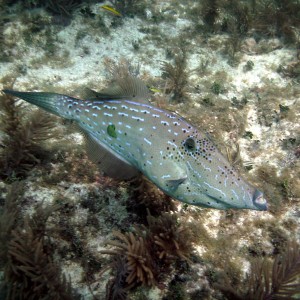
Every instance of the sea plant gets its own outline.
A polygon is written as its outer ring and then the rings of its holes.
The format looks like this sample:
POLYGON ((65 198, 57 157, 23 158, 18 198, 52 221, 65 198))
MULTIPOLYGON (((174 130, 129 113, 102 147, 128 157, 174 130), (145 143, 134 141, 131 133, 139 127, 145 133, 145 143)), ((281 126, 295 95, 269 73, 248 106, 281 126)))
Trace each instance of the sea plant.
POLYGON ((6 196, 3 208, 1 206, 0 223, 0 267, 3 268, 7 262, 8 242, 11 238, 12 230, 20 225, 20 221, 21 209, 19 204, 21 203, 21 199, 23 195, 25 186, 22 182, 13 182, 6 196))
POLYGON ((166 213, 162 213, 162 215, 158 217, 151 216, 150 213, 147 217, 148 228, 148 237, 155 245, 155 251, 158 258, 166 261, 171 259, 172 260, 179 258, 188 261, 191 253, 193 249, 193 234, 188 226, 183 225, 178 223, 178 218, 176 214, 166 213))
POLYGON ((118 241, 109 241, 108 244, 114 246, 115 246, 115 250, 110 250, 106 253, 113 254, 119 256, 123 256, 125 252, 126 259, 127 275, 125 281, 129 288, 137 284, 137 283, 141 283, 146 286, 153 286, 155 282, 153 271, 153 264, 151 256, 147 247, 147 243, 145 237, 139 236, 131 232, 126 233, 114 232, 114 234, 118 241))
POLYGON ((254 64, 255 63, 251 60, 248 60, 244 66, 243 69, 246 73, 247 72, 253 70, 254 64))
POLYGON ((224 88, 222 87, 221 83, 217 82, 213 82, 213 84, 211 86, 211 90, 213 94, 218 95, 224 92, 224 88))
POLYGON ((210 1, 211 0, 204 0, 206 1, 202 1, 200 5, 200 11, 203 18, 204 23, 207 25, 207 29, 211 31, 217 30, 216 29, 217 20, 218 18, 220 13, 219 6, 219 2, 218 0, 214 0, 210 1))
POLYGON ((111 3, 112 3, 114 8, 118 11, 124 16, 131 17, 138 16, 136 15, 143 16, 145 13, 146 4, 144 1, 134 0, 112 0, 111 3))
POLYGON ((188 81, 188 73, 186 69, 186 55, 185 51, 182 51, 181 54, 174 56, 174 65, 170 64, 172 63, 164 62, 162 64, 162 78, 167 79, 165 90, 166 93, 172 95, 171 98, 176 101, 181 102, 187 98, 186 89, 188 81))
POLYGON ((299 17, 300 5, 299 1, 289 0, 278 1, 268 0, 261 0, 245 1, 231 0, 227 1, 223 0, 205 0, 198 3, 190 12, 192 18, 196 24, 196 29, 202 29, 207 32, 226 32, 231 34, 235 34, 242 38, 251 31, 256 33, 256 37, 283 37, 286 42, 295 44, 299 43, 299 31, 300 19, 299 17), (199 15, 202 19, 204 26, 199 26, 199 15))
POLYGON ((128 210, 136 214, 141 223, 146 223, 147 217, 150 214, 155 217, 160 215, 164 212, 174 212, 177 210, 176 206, 176 202, 169 196, 164 193, 155 186, 148 180, 142 176, 131 183, 132 195, 129 199, 127 204, 128 210))
POLYGON ((0 250, 0 261, 3 268, 4 280, 0 287, 2 298, 6 300, 21 299, 53 299, 57 300, 62 299, 74 299, 74 295, 69 282, 61 272, 59 266, 55 263, 51 253, 53 253, 53 246, 46 233, 46 223, 49 216, 59 207, 53 206, 42 207, 40 203, 36 208, 35 212, 31 217, 27 216, 23 217, 20 211, 20 206, 23 200, 24 184, 19 183, 13 183, 5 200, 5 205, 0 220, 0 239, 1 243, 0 250))
POLYGON ((156 218, 149 214, 147 218, 148 225, 135 226, 133 230, 125 233, 118 232, 114 232, 115 240, 111 240, 106 243, 114 248, 102 251, 100 253, 112 255, 111 263, 104 267, 101 274, 110 269, 114 271, 115 275, 114 280, 109 282, 109 294, 122 292, 126 293, 133 288, 139 285, 148 286, 160 285, 169 272, 172 264, 179 260, 188 261, 193 249, 193 230, 185 223, 179 224, 177 214, 164 213, 156 218), (122 279, 119 275, 122 274, 122 279))
POLYGON ((46 150, 45 141, 58 136, 54 129, 56 126, 55 118, 39 110, 33 112, 29 114, 25 114, 23 105, 8 95, 0 96, 2 119, 1 117, 0 129, 3 135, 1 142, 2 148, 0 154, 0 160, 1 166, 0 177, 5 178, 15 178, 24 176, 33 166, 38 164, 50 153, 46 150))
POLYGON ((228 283, 214 285, 229 299, 243 300, 242 299, 256 300, 279 299, 283 300, 294 299, 293 297, 300 294, 300 248, 296 241, 292 241, 286 244, 286 251, 282 254, 276 256, 272 264, 267 258, 255 260, 251 264, 251 268, 245 282, 245 287, 243 291, 235 289, 228 283))
POLYGON ((46 2, 42 1, 42 3, 46 5, 46 9, 53 13, 53 14, 61 16, 71 16, 72 12, 80 6, 80 4, 84 1, 80 0, 51 0, 46 2))
POLYGON ((300 27, 300 19, 299 17, 300 5, 299 1, 290 0, 276 1, 257 0, 253 1, 252 0, 253 18, 252 26, 255 31, 263 35, 268 36, 274 37, 275 36, 284 38, 286 42, 297 43, 299 38, 297 36, 298 34, 296 29, 300 27))

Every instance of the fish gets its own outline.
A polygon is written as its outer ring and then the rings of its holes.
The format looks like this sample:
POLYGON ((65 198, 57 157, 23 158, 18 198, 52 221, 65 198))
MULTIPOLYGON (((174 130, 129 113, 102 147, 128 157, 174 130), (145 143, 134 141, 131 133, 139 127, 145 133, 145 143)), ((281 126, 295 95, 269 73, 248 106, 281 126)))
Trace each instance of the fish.
POLYGON ((122 17, 122 14, 114 8, 112 6, 108 5, 102 5, 101 8, 111 13, 116 16, 121 17, 122 17))
POLYGON ((228 209, 248 209, 262 211, 267 210, 267 201, 264 197, 263 193, 244 180, 230 164, 217 148, 206 133, 200 130, 175 112, 157 107, 148 101, 150 91, 139 78, 132 76, 126 76, 111 88, 105 89, 101 92, 90 90, 89 97, 85 100, 61 94, 44 92, 26 92, 4 89, 4 93, 17 97, 76 124, 84 136, 87 144, 87 153, 90 159, 96 163, 105 175, 115 178, 126 180, 139 176, 141 173, 169 196, 182 202, 192 205, 223 210, 228 209))
POLYGON ((160 93, 163 91, 154 87, 148 86, 150 87, 148 87, 151 92, 156 93, 160 93))

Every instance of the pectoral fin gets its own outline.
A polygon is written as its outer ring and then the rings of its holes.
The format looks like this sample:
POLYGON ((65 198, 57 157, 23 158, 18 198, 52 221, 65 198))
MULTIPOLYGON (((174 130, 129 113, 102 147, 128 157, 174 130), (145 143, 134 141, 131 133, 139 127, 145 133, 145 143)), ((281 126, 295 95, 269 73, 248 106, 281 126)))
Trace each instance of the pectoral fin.
POLYGON ((178 186, 186 181, 187 177, 186 175, 185 177, 184 177, 173 179, 166 180, 166 186, 172 189, 174 189, 178 188, 178 186))

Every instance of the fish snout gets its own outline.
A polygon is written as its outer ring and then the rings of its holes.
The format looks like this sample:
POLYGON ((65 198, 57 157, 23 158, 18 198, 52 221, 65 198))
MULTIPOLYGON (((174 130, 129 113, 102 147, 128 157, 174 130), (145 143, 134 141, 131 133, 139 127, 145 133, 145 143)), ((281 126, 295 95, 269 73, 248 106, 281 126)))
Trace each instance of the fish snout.
POLYGON ((262 192, 256 189, 253 195, 253 205, 258 209, 256 210, 265 211, 268 209, 267 202, 262 192))

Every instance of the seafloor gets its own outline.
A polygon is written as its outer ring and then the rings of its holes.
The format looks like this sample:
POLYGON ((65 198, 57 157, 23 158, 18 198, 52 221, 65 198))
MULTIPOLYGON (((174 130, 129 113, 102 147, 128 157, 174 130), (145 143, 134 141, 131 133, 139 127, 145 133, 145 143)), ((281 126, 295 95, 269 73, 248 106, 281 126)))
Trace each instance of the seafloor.
MULTIPOLYGON (((50 91, 80 97, 85 86, 99 91, 105 87, 116 64, 129 64, 151 89, 153 104, 177 112, 203 131, 208 132, 219 148, 246 179, 265 193, 269 206, 268 211, 229 210, 225 211, 184 205, 164 195, 143 178, 138 182, 119 182, 106 177, 87 159, 80 134, 71 126, 58 118, 34 117, 37 108, 21 102, 4 105, 5 95, 1 95, 0 162, 0 235, 1 299, 214 299, 265 299, 290 283, 300 282, 300 250, 296 243, 300 241, 300 59, 299 1, 283 1, 279 9, 275 7, 278 1, 138 1, 115 1, 111 4, 122 12, 122 18, 102 8, 103 2, 49 1, 50 5, 39 5, 40 1, 2 1, 0 7, 0 89, 9 88, 24 91, 50 91), (296 256, 288 262, 295 267, 295 276, 275 282, 273 262, 287 263, 286 253, 296 256), (281 15, 274 12, 285 12, 286 24, 279 23, 281 15), (295 17, 289 9, 293 4, 299 10, 295 17), (268 280, 273 281, 273 289, 267 290, 268 280), (262 293, 253 296, 258 289, 262 293)), ((300 299, 299 292, 289 298, 300 299)))

